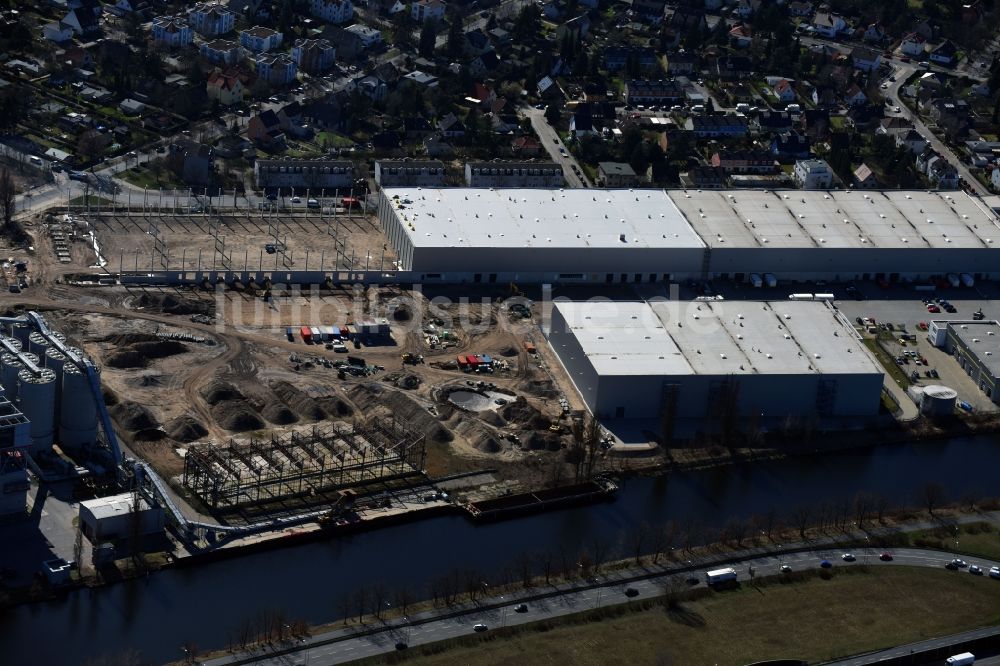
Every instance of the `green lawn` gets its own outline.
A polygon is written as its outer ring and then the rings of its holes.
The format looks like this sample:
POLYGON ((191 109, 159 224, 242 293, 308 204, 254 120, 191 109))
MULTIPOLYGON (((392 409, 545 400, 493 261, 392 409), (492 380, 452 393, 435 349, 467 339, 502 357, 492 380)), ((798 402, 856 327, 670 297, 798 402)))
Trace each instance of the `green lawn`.
POLYGON ((739 665, 767 659, 792 658, 815 662, 1000 623, 1000 584, 987 578, 941 570, 904 567, 876 567, 867 572, 834 569, 830 581, 814 576, 799 582, 770 584, 711 594, 701 599, 685 602, 672 611, 660 605, 590 621, 582 617, 522 627, 509 637, 494 630, 480 637, 470 637, 455 643, 411 649, 407 655, 395 654, 371 663, 395 663, 415 658, 424 666, 455 664, 482 666, 519 663, 591 665, 620 664, 692 664, 739 665))
POLYGON ((161 163, 155 161, 149 166, 144 166, 138 169, 131 168, 120 173, 119 177, 135 186, 152 189, 186 189, 187 185, 161 163))
POLYGON ((350 147, 355 143, 349 138, 334 132, 324 131, 318 133, 315 138, 315 143, 320 146, 326 145, 331 148, 350 147))
POLYGON ((987 523, 976 523, 967 525, 942 527, 930 530, 921 530, 910 533, 910 543, 922 547, 935 548, 984 557, 995 560, 1000 560, 1000 532, 993 526, 987 523))
POLYGON ((911 383, 907 374, 883 348, 878 343, 875 339, 869 338, 863 340, 864 345, 871 351, 884 368, 889 376, 903 389, 907 389, 911 383))

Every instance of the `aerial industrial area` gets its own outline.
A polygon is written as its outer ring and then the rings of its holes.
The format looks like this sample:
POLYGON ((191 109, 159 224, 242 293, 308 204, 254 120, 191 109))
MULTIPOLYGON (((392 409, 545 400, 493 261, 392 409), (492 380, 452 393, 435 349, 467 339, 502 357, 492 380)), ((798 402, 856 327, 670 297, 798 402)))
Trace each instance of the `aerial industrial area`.
POLYGON ((770 0, 455 2, 32 0, 0 4, 0 561, 0 631, 14 663, 74 664, 539 663, 570 659, 573 663, 1000 664, 1000 385, 1000 8, 989 0, 779 2, 770 0))

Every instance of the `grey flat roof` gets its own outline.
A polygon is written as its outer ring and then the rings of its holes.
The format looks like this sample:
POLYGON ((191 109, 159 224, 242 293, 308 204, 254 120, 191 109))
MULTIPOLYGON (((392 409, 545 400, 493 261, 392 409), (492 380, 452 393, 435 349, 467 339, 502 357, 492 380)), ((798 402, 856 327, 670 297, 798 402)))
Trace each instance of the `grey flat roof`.
POLYGON ((996 321, 983 321, 949 323, 949 328, 965 347, 975 355, 979 363, 990 371, 993 377, 1000 377, 1000 324, 996 321))
POLYGON ((599 375, 724 375, 777 374, 881 374, 882 370, 861 343, 850 324, 831 306, 824 302, 802 301, 656 301, 652 302, 556 302, 554 306, 565 320, 599 375))
POLYGON ((660 190, 437 188, 389 187, 383 189, 416 247, 611 248, 703 248, 704 244, 667 195, 660 190))
POLYGON ((733 247, 920 248, 986 248, 1000 246, 1000 226, 994 213, 963 192, 892 191, 713 190, 670 191, 671 197, 705 242, 713 248, 733 247))

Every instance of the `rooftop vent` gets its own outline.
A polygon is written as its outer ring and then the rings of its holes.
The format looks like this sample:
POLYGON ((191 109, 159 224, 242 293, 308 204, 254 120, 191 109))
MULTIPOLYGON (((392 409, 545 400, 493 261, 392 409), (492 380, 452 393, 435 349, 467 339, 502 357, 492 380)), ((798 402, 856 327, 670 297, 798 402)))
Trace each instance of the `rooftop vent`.
POLYGON ((620 242, 627 242, 626 239, 626 235, 623 233, 619 235, 619 238, 620 242))

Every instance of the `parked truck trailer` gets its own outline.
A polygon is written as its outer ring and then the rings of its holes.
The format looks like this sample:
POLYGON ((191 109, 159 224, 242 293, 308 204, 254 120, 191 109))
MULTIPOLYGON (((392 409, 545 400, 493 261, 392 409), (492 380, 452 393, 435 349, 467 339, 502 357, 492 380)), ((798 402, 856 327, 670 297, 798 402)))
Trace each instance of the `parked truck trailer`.
POLYGON ((706 572, 706 583, 709 585, 717 585, 723 583, 737 580, 737 575, 736 570, 730 567, 706 572))

